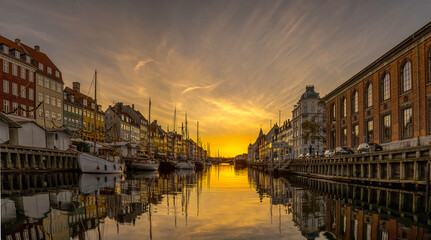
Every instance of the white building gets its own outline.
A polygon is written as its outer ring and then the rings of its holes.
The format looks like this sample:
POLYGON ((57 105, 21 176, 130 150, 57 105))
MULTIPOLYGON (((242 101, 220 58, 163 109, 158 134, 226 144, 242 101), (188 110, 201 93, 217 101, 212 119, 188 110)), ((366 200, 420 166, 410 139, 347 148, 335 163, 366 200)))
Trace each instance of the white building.
POLYGON ((326 127, 325 120, 325 105, 321 103, 320 95, 314 91, 314 86, 311 85, 306 87, 306 91, 302 95, 300 99, 297 104, 294 108, 292 112, 292 121, 293 143, 293 157, 297 159, 300 154, 306 154, 310 152, 323 151, 325 148, 325 143, 321 141, 317 140, 310 140, 304 139, 304 133, 302 127, 302 123, 308 120, 316 122, 323 127, 320 135, 325 136, 325 132, 324 128, 326 127))

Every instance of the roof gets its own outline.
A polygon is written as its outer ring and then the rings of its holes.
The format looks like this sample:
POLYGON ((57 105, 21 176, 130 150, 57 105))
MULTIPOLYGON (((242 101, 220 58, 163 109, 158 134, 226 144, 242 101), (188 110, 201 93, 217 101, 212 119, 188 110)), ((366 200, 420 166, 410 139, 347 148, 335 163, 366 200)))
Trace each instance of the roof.
POLYGON ((22 126, 10 118, 6 115, 2 113, 0 113, 0 120, 8 124, 10 128, 19 128, 22 126))
POLYGON ((43 127, 36 122, 35 119, 32 119, 20 116, 14 115, 8 115, 9 118, 14 121, 20 125, 21 125, 29 123, 33 123, 39 127, 43 129, 43 127))
POLYGON ((359 72, 342 84, 329 93, 324 97, 325 101, 328 101, 338 93, 344 89, 346 89, 352 84, 359 80, 369 72, 383 63, 400 52, 405 49, 405 47, 410 45, 414 43, 421 38, 427 34, 431 32, 431 22, 430 22, 397 45, 376 60, 367 66, 359 72))
MULTIPOLYGON (((93 108, 91 108, 91 103, 95 103, 94 99, 93 98, 82 93, 74 90, 69 87, 66 87, 64 91, 71 93, 75 98, 76 99, 78 100, 80 105, 83 105, 88 109, 93 110, 93 108), (87 101, 87 106, 84 105, 83 101, 83 99, 86 99, 87 101)), ((98 111, 99 113, 104 115, 105 113, 102 111, 98 111)), ((69 102, 71 101, 66 101, 69 102)))
POLYGON ((301 96, 300 100, 307 99, 318 99, 319 97, 319 93, 316 93, 314 90, 314 86, 312 85, 308 85, 310 86, 306 86, 306 90, 301 96))
POLYGON ((35 49, 24 44, 22 44, 22 45, 28 52, 32 57, 34 59, 33 64, 36 68, 38 73, 41 73, 46 76, 50 77, 50 78, 59 82, 64 83, 63 81, 61 72, 57 67, 45 53, 35 50, 35 49), (40 70, 38 67, 38 63, 42 63, 44 66, 44 70, 40 70), (50 67, 52 70, 51 74, 48 73, 46 67, 50 67), (59 77, 55 77, 55 71, 59 71, 59 77))
MULTIPOLYGON (((27 52, 23 47, 19 45, 15 42, 8 39, 0 35, 0 44, 4 44, 8 45, 10 51, 11 50, 15 49, 17 50, 21 53, 19 54, 25 54, 31 56, 25 52, 27 52)), ((9 53, 2 53, 17 60, 21 62, 34 67, 32 64, 26 62, 25 59, 19 58, 19 59, 12 55, 9 50, 9 53)))

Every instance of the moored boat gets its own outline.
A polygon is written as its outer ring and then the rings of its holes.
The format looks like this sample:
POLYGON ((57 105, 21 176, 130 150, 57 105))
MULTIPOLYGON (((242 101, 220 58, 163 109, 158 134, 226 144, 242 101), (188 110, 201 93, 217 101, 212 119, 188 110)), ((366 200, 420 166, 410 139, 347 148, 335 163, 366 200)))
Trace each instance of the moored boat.
POLYGON ((116 173, 122 173, 125 169, 125 165, 121 163, 118 163, 115 158, 111 159, 104 159, 100 157, 93 155, 85 153, 80 153, 79 156, 78 160, 79 166, 82 172, 85 173, 109 174, 116 173))
POLYGON ((190 162, 178 162, 177 164, 176 162, 175 168, 178 169, 193 169, 195 168, 195 164, 190 162))
POLYGON ((204 162, 198 161, 196 161, 195 164, 196 169, 203 169, 205 165, 204 162))
POLYGON ((139 170, 154 171, 158 170, 159 166, 159 163, 155 161, 142 161, 138 162, 133 162, 131 165, 133 169, 139 170))

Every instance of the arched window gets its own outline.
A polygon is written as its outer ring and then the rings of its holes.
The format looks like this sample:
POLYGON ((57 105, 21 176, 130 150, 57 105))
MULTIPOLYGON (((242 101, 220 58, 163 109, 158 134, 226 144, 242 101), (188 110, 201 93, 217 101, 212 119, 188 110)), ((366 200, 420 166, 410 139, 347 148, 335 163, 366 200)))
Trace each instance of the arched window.
POLYGON ((335 121, 336 119, 336 111, 334 102, 331 106, 330 111, 330 115, 331 113, 330 118, 331 116, 331 121, 335 121))
POLYGON ((373 84, 369 83, 366 89, 366 106, 368 107, 372 107, 373 103, 373 92, 372 85, 373 84))
POLYGON ((347 116, 347 101, 345 97, 343 97, 341 104, 341 112, 342 118, 346 118, 347 116))
POLYGON ((386 73, 383 78, 382 81, 382 101, 386 101, 386 100, 390 99, 390 75, 386 73))
POLYGON ((358 91, 354 91, 352 99, 352 111, 353 113, 357 113, 359 109, 358 110, 359 105, 358 100, 359 100, 358 91))
POLYGON ((402 93, 411 90, 412 86, 411 71, 411 63, 407 61, 403 66, 401 70, 401 87, 402 93))
POLYGON ((430 48, 428 55, 428 82, 431 82, 431 50, 430 48))

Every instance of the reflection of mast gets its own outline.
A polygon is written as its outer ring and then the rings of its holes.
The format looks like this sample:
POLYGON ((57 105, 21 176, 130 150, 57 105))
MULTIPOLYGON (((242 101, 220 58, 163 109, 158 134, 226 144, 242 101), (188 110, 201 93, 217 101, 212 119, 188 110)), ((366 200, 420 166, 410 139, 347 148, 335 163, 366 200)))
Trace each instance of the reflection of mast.
POLYGON ((96 209, 97 223, 98 237, 99 235, 98 239, 101 240, 100 226, 99 217, 99 208, 98 199, 97 195, 98 197, 98 191, 100 190, 98 190, 95 195, 96 201, 96 209))

